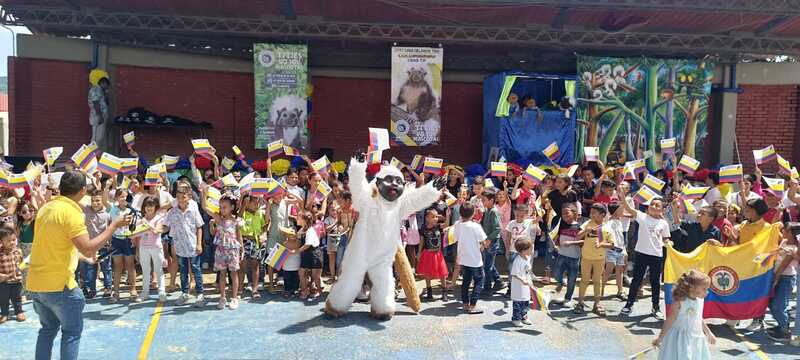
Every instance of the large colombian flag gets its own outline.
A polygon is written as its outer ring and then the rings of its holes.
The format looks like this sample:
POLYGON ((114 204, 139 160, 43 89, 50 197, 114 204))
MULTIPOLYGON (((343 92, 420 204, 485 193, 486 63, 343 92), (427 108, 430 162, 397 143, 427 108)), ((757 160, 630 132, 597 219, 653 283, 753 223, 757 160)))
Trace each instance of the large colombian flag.
POLYGON ((768 305, 771 286, 774 276, 774 256, 767 256, 777 249, 780 232, 779 228, 772 226, 756 235, 750 242, 730 247, 721 247, 704 244, 688 254, 680 253, 671 247, 667 247, 667 256, 664 275, 665 287, 665 301, 668 314, 672 308, 672 289, 682 274, 691 269, 697 269, 708 274, 711 279, 711 286, 704 303, 703 318, 719 318, 731 320, 743 320, 763 316, 768 305))

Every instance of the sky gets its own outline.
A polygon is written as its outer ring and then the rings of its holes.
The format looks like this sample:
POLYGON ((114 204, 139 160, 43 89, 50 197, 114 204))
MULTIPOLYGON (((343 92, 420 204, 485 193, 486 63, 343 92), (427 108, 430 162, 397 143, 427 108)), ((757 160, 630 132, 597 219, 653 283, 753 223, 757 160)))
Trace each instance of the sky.
MULTIPOLYGON (((12 56, 13 52, 12 39, 11 31, 7 30, 6 28, 0 27, 0 77, 7 76, 7 57, 12 56)), ((31 33, 26 27, 9 26, 8 28, 12 30, 16 34, 22 33, 27 34, 31 33)))

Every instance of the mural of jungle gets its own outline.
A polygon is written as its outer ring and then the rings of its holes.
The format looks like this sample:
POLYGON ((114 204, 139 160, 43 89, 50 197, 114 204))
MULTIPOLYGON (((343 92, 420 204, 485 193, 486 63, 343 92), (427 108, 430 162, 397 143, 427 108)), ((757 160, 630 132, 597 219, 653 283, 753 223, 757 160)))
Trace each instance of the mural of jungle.
POLYGON ((626 161, 647 158, 648 167, 652 170, 661 166, 660 139, 676 137, 677 141, 676 152, 701 159, 707 135, 708 102, 714 65, 706 60, 660 59, 641 57, 623 58, 579 56, 577 65, 579 78, 576 154, 576 161, 583 161, 583 150, 585 146, 599 147, 601 160, 609 164, 622 164, 626 161))

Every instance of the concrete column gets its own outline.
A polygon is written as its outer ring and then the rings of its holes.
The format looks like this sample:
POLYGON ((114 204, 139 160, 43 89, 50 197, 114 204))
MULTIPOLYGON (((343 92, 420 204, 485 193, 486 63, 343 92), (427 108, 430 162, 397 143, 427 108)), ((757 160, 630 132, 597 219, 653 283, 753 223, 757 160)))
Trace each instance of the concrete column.
POLYGON ((737 106, 737 100, 738 94, 734 92, 726 92, 722 94, 721 121, 719 131, 720 144, 719 149, 719 157, 720 163, 729 164, 734 164, 735 145, 734 140, 736 136, 737 106))

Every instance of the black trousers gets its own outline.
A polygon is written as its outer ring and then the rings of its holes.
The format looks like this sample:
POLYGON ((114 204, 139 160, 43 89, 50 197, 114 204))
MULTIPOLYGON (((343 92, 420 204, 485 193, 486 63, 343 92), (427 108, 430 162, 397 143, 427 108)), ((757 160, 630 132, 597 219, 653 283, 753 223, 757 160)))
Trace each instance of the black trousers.
POLYGON ((649 270, 649 279, 652 290, 651 298, 653 309, 659 309, 660 297, 660 284, 663 267, 663 258, 645 254, 639 252, 635 252, 635 259, 633 271, 633 277, 629 291, 626 307, 630 307, 635 303, 638 291, 642 283, 645 273, 649 270))
POLYGON ((5 316, 9 316, 9 303, 13 304, 16 315, 23 313, 21 297, 22 283, 0 283, 0 315, 5 316))

